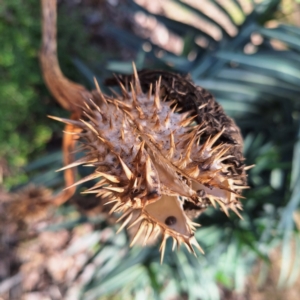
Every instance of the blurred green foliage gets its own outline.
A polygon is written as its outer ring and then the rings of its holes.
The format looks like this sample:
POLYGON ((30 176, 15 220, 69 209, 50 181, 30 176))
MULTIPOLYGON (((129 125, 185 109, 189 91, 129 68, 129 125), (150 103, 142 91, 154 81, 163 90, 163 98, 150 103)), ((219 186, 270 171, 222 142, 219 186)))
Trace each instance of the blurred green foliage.
MULTIPOLYGON (((61 115, 62 111, 50 97, 42 78, 38 58, 41 41, 40 3, 35 0, 3 0, 0 6, 0 34, 1 38, 0 57, 0 137, 1 143, 0 156, 7 160, 11 174, 5 181, 6 187, 29 180, 24 174, 20 175, 20 168, 34 158, 43 154, 47 144, 53 135, 53 131, 60 132, 58 125, 46 117, 47 114, 61 115)), ((62 70, 68 77, 78 81, 82 79, 72 62, 73 55, 83 58, 87 61, 96 59, 96 51, 91 47, 84 47, 88 42, 88 36, 82 25, 81 15, 75 11, 68 12, 68 18, 64 17, 67 13, 67 6, 59 10, 58 25, 58 53, 62 70)))

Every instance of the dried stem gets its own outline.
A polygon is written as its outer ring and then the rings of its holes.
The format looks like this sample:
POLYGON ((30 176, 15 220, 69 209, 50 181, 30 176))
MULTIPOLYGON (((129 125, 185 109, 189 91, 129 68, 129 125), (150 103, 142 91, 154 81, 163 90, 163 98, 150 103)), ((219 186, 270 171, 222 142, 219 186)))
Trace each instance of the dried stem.
MULTIPOLYGON (((76 140, 75 140, 73 135, 65 133, 68 132, 76 132, 76 130, 73 125, 67 124, 65 127, 63 138, 63 158, 64 166, 66 166, 70 164, 75 160, 74 153, 75 146, 76 140)), ((74 169, 68 169, 64 170, 64 174, 65 186, 67 187, 72 186, 71 188, 66 189, 64 190, 55 197, 54 202, 53 200, 54 205, 59 206, 65 202, 72 197, 76 190, 76 186, 72 185, 75 183, 76 173, 76 168, 72 168, 74 169)), ((71 119, 75 119, 75 114, 71 115, 71 119)))
MULTIPOLYGON (((57 44, 56 37, 57 31, 56 27, 57 13, 57 0, 41 0, 42 10, 42 45, 40 53, 40 62, 44 80, 49 90, 53 96, 59 103, 62 107, 72 113, 71 119, 78 119, 82 113, 78 105, 82 102, 83 98, 91 98, 91 93, 83 86, 73 82, 66 78, 61 71, 57 56, 57 44)), ((74 154, 72 154, 75 146, 75 141, 71 135, 65 133, 63 137, 63 155, 64 165, 67 165, 73 162, 74 158, 74 154)), ((75 193, 76 187, 74 187, 63 191, 55 197, 54 202, 55 205, 61 205, 71 197, 75 193)), ((67 169, 64 173, 65 183, 67 187, 74 184, 76 171, 75 170, 67 169)), ((72 125, 66 125, 65 132, 71 132, 75 130, 72 125)))
POLYGON ((66 78, 61 71, 57 57, 56 25, 57 14, 56 10, 57 0, 41 0, 42 8, 42 45, 40 55, 40 59, 41 67, 45 83, 55 99, 59 102, 62 107, 69 111, 80 114, 78 104, 82 102, 82 97, 90 98, 91 96, 90 92, 83 86, 73 82, 66 78))

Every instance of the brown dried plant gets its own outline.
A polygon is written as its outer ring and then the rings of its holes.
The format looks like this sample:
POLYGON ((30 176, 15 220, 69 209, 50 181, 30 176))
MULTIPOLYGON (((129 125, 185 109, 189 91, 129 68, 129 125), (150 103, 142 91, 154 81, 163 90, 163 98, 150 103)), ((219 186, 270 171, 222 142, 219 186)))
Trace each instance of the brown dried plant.
POLYGON ((138 240, 144 245, 161 234, 162 240, 160 248, 163 258, 167 238, 172 236, 174 248, 183 244, 194 254, 193 245, 203 252, 193 235, 198 225, 191 220, 209 206, 220 207, 228 216, 230 208, 240 217, 241 204, 239 200, 242 191, 246 186, 246 168, 243 163, 242 142, 240 131, 232 119, 227 116, 211 94, 204 89, 195 85, 188 77, 162 71, 145 71, 137 72, 133 64, 134 75, 130 76, 120 76, 107 80, 108 85, 118 84, 122 94, 114 92, 112 96, 104 95, 96 82, 96 90, 89 92, 84 87, 66 79, 59 69, 56 50, 56 0, 42 0, 43 22, 43 42, 41 54, 41 65, 45 81, 49 89, 60 104, 72 113, 70 119, 50 117, 66 124, 64 132, 63 145, 65 181, 67 188, 55 200, 56 205, 62 204, 74 194, 77 185, 95 179, 100 180, 84 193, 93 193, 107 203, 114 203, 110 213, 120 213, 119 221, 124 220, 119 230, 128 225, 135 230, 131 245, 138 240), (75 170, 78 165, 93 166, 93 173, 75 183, 75 170), (85 156, 74 162, 74 151, 85 151, 85 156))

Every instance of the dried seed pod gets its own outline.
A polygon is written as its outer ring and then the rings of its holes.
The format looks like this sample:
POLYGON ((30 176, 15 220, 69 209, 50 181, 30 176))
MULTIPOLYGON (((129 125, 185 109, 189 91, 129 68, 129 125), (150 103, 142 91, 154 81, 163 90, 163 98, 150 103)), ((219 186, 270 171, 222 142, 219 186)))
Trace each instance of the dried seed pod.
POLYGON ((80 130, 76 136, 82 144, 81 149, 86 149, 86 155, 78 161, 67 166, 63 169, 71 168, 80 165, 94 166, 95 170, 92 174, 78 181, 75 185, 98 178, 99 182, 85 192, 98 195, 108 203, 114 203, 111 212, 121 213, 119 221, 123 220, 122 228, 128 225, 137 229, 132 241, 133 245, 142 235, 145 243, 158 234, 162 235, 161 251, 163 256, 167 237, 173 237, 174 247, 183 243, 194 254, 193 245, 202 252, 201 248, 194 237, 195 225, 189 218, 187 211, 205 209, 208 205, 219 206, 228 216, 228 209, 233 210, 239 217, 241 190, 245 188, 246 178, 242 152, 242 138, 238 128, 209 93, 203 89, 194 85, 189 79, 176 74, 159 71, 145 71, 138 74, 134 65, 134 75, 127 77, 116 77, 114 81, 108 80, 109 84, 118 83, 123 94, 110 97, 103 94, 99 88, 93 94, 93 99, 82 99, 82 118, 78 120, 71 120, 53 117, 55 119, 74 126, 80 130))

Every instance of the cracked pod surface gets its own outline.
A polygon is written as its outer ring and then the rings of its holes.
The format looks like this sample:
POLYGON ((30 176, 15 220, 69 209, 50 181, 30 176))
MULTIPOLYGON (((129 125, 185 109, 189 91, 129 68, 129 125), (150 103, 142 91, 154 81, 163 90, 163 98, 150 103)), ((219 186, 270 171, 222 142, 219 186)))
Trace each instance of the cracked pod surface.
POLYGON ((107 84, 119 84, 122 93, 111 96, 104 95, 99 88, 92 95, 92 99, 82 99, 82 119, 76 120, 53 118, 76 127, 80 131, 74 135, 79 141, 79 150, 85 149, 85 156, 62 169, 85 165, 96 167, 94 173, 78 181, 75 185, 98 178, 98 183, 84 193, 93 193, 110 203, 114 203, 111 212, 121 213, 119 221, 124 221, 119 230, 128 225, 136 230, 131 244, 141 239, 144 244, 155 236, 162 235, 161 251, 163 257, 167 237, 173 237, 173 247, 185 244, 190 251, 194 253, 193 245, 202 251, 194 236, 196 224, 190 219, 210 205, 221 208, 227 215, 229 208, 240 216, 238 209, 242 208, 239 200, 242 189, 247 188, 244 161, 242 153, 242 138, 239 130, 233 121, 226 115, 221 107, 207 91, 194 85, 191 80, 176 74, 160 71, 143 71, 138 74, 134 68, 134 76, 120 76, 107 81, 107 84))

